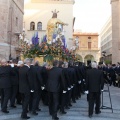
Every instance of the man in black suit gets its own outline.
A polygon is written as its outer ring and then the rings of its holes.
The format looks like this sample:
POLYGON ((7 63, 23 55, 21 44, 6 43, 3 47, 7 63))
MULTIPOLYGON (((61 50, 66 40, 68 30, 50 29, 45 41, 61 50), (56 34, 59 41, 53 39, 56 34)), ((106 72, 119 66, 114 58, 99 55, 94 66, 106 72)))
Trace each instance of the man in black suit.
POLYGON ((36 111, 38 107, 37 105, 40 105, 36 102, 38 102, 39 92, 39 91, 41 88, 42 87, 43 87, 42 79, 41 75, 38 70, 36 66, 34 66, 35 62, 32 58, 31 61, 31 63, 29 72, 29 76, 31 84, 33 84, 33 92, 31 94, 30 100, 29 109, 32 113, 34 115, 38 115, 38 113, 36 113, 36 111))
POLYGON ((103 72, 97 69, 97 63, 95 62, 93 62, 91 63, 92 69, 88 70, 86 76, 86 90, 88 91, 89 95, 89 117, 92 117, 93 113, 94 105, 95 102, 96 104, 95 113, 97 114, 101 113, 100 108, 100 100, 101 90, 102 90, 104 85, 103 72))
POLYGON ((26 58, 24 61, 25 64, 21 67, 19 69, 19 92, 22 93, 22 111, 21 118, 27 119, 31 118, 27 116, 28 108, 30 97, 30 92, 33 92, 33 84, 31 84, 29 76, 30 64, 30 59, 26 58))
POLYGON ((49 93, 48 92, 49 96, 49 112, 51 116, 52 114, 52 119, 54 120, 58 120, 59 118, 57 117, 57 113, 59 102, 59 96, 60 92, 64 90, 66 93, 67 88, 65 88, 64 80, 63 75, 62 68, 58 68, 59 64, 59 61, 55 60, 53 63, 53 69, 52 67, 49 71, 48 69, 48 77, 46 85, 46 88, 49 93))
POLYGON ((13 75, 11 75, 11 84, 12 82, 11 92, 10 105, 10 107, 15 108, 16 108, 15 104, 15 100, 18 90, 18 82, 19 84, 18 75, 18 69, 14 62, 13 61, 10 65, 14 68, 11 69, 13 69, 15 74, 13 75))
POLYGON ((6 113, 10 113, 9 112, 7 109, 8 100, 10 99, 11 91, 11 82, 10 75, 12 74, 11 67, 12 66, 7 65, 7 61, 4 59, 1 60, 0 73, 0 82, 1 96, 1 108, 2 112, 6 113))

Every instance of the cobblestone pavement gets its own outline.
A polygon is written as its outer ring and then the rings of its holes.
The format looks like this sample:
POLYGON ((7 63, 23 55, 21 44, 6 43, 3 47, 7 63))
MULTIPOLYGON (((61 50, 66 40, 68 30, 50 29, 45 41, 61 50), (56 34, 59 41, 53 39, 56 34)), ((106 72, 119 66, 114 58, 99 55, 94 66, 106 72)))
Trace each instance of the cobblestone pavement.
MULTIPOLYGON (((113 105, 113 114, 110 109, 101 109, 101 114, 97 115, 95 114, 94 113, 92 118, 90 118, 88 116, 88 104, 86 100, 86 95, 82 95, 81 99, 77 100, 77 103, 74 103, 70 110, 66 110, 67 112, 67 114, 65 115, 60 115, 62 114, 58 113, 58 118, 59 116, 60 120, 90 120, 88 119, 93 120, 120 120, 120 88, 114 87, 110 87, 111 94, 113 105)), ((3 114, 1 111, 0 114, 0 120, 23 120, 20 117, 21 110, 21 106, 17 106, 17 108, 13 109, 9 108, 10 113, 8 114, 3 114)), ((31 114, 27 114, 32 118, 29 120, 50 120, 52 119, 50 115, 48 113, 48 107, 46 106, 41 105, 42 112, 41 110, 41 113, 40 111, 38 116, 32 116, 31 114)), ((106 106, 110 106, 109 97, 107 92, 105 92, 104 95, 104 105, 106 106)))

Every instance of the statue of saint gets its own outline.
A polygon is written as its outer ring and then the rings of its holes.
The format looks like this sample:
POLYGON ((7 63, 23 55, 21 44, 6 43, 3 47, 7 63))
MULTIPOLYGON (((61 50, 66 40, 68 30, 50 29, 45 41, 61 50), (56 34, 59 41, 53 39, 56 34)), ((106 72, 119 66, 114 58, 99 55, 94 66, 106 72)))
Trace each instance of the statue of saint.
POLYGON ((47 28, 47 32, 46 30, 47 34, 47 42, 50 43, 51 43, 53 39, 53 35, 57 35, 58 37, 62 34, 63 30, 63 25, 68 25, 66 24, 57 18, 57 13, 60 11, 56 12, 56 10, 53 12, 52 10, 53 15, 52 18, 48 21, 47 28))

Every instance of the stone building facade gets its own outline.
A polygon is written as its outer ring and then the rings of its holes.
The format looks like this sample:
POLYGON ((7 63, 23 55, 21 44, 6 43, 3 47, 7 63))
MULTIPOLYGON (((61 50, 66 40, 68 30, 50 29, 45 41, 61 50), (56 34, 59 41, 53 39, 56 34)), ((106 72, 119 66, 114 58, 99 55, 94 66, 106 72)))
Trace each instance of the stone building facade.
POLYGON ((98 47, 98 35, 99 37, 98 33, 86 33, 76 32, 78 33, 74 33, 73 36, 73 37, 76 42, 77 39, 78 43, 78 50, 77 48, 76 53, 79 57, 80 61, 85 63, 86 65, 92 62, 93 61, 99 62, 100 55, 100 51, 98 47))
POLYGON ((112 44, 112 21, 111 17, 110 17, 103 27, 100 33, 100 37, 99 35, 100 39, 100 43, 101 53, 101 61, 105 61, 108 60, 112 62, 112 47, 113 49, 112 44))
POLYGON ((0 24, 1 22, 0 27, 0 58, 2 57, 7 59, 8 61, 10 57, 11 58, 16 58, 18 55, 16 49, 16 47, 18 47, 19 38, 19 34, 22 32, 23 26, 23 22, 24 6, 24 0, 0 0, 0 24))
POLYGON ((27 38, 30 42, 31 40, 33 35, 37 32, 38 32, 38 36, 40 41, 41 41, 43 37, 46 33, 47 24, 48 22, 52 17, 52 10, 53 12, 56 8, 56 11, 59 11, 57 18, 61 20, 63 22, 69 24, 66 26, 64 26, 64 34, 66 38, 68 48, 70 48, 73 44, 73 26, 74 22, 73 11, 74 0, 28 0, 28 2, 25 2, 25 7, 24 24, 26 36, 26 40, 27 38))
POLYGON ((115 64, 118 62, 120 62, 120 0, 111 0, 112 15, 112 63, 115 64))

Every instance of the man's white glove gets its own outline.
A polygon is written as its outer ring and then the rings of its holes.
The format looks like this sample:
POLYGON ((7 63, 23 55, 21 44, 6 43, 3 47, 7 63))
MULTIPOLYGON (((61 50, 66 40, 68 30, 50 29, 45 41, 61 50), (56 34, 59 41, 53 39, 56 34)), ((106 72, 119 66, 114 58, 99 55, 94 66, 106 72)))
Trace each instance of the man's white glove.
POLYGON ((81 80, 77 82, 79 83, 80 84, 81 84, 81 80))
POLYGON ((85 79, 82 80, 85 81, 85 79))
POLYGON ((13 69, 14 65, 15 64, 10 64, 13 69))
POLYGON ((66 93, 68 91, 64 91, 63 89, 63 93, 66 93))
POLYGON ((73 88, 73 86, 70 87, 73 88))
POLYGON ((68 91, 72 89, 70 88, 68 88, 68 91))
POLYGON ((29 91, 33 93, 35 91, 33 90, 29 91))
POLYGON ((105 91, 103 90, 102 88, 101 92, 105 91))
POLYGON ((85 90, 85 94, 88 94, 90 92, 86 91, 85 90))
POLYGON ((46 89, 44 88, 46 87, 41 87, 42 90, 46 89))

